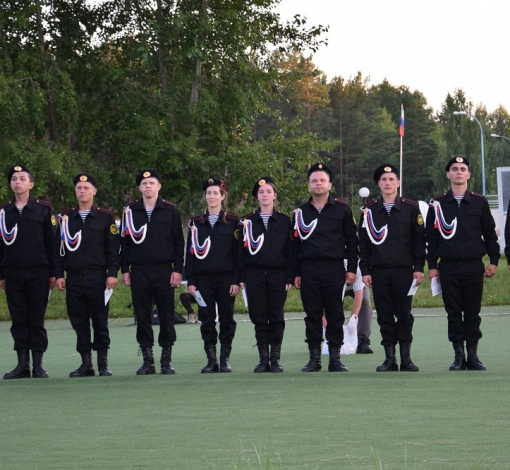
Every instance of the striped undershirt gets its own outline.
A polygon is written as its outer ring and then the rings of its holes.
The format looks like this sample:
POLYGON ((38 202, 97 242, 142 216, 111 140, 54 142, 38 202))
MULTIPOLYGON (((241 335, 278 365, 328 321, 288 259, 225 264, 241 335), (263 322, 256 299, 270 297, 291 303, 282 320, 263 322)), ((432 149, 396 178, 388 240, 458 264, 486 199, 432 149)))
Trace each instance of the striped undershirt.
POLYGON ((208 216, 208 220, 212 228, 215 224, 218 220, 219 216, 219 214, 209 214, 208 216))
POLYGON ((85 222, 86 217, 89 215, 90 211, 91 210, 82 210, 84 211, 79 211, 79 215, 81 216, 83 222, 85 222))
POLYGON ((383 203, 384 206, 388 214, 390 214, 392 208, 393 208, 395 204, 394 202, 392 203, 383 203))
POLYGON ((460 195, 462 196, 454 196, 454 197, 457 201, 457 202, 459 206, 464 197, 464 195, 460 195))
POLYGON ((260 217, 262 218, 264 225, 267 231, 268 228, 268 221, 272 214, 268 214, 260 213, 260 217))
POLYGON ((152 213, 153 211, 153 209, 150 210, 146 209, 148 220, 150 223, 152 213))

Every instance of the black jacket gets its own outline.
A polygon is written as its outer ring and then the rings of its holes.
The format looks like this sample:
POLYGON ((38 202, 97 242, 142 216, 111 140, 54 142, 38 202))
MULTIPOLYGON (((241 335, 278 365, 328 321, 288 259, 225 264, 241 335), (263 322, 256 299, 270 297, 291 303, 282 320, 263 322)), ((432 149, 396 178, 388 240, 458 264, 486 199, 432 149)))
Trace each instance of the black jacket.
POLYGON ((382 197, 367 204, 362 208, 358 230, 360 254, 360 268, 362 275, 369 275, 372 267, 412 267, 415 272, 424 272, 425 250, 426 245, 425 238, 424 221, 417 203, 411 200, 397 196, 389 215, 383 204, 382 197), (369 235, 369 223, 364 210, 370 210, 373 222, 373 230, 380 231, 387 225, 387 235, 383 242, 379 244, 373 243, 369 235))
POLYGON ((286 283, 292 284, 295 276, 295 267, 296 261, 293 255, 292 230, 291 219, 286 215, 275 210, 268 220, 268 229, 266 230, 264 223, 260 215, 260 208, 256 211, 248 214, 242 217, 239 225, 240 251, 239 259, 240 271, 240 278, 241 282, 245 282, 245 272, 248 266, 256 266, 266 268, 270 268, 285 269, 287 273, 286 283), (264 234, 263 242, 259 251, 253 255, 250 252, 248 247, 243 240, 244 219, 251 220, 252 224, 252 233, 254 241, 264 234))
MULTIPOLYGON (((297 275, 301 275, 299 265, 305 260, 315 260, 338 261, 343 266, 343 260, 347 258, 347 272, 356 273, 358 261, 358 240, 352 212, 347 202, 334 198, 330 195, 328 201, 320 213, 311 203, 311 199, 299 207, 302 212, 304 223, 308 225, 317 219, 317 225, 307 240, 301 240, 295 230, 293 236, 295 241, 298 261, 298 270, 297 275)), ((295 212, 292 220, 294 228, 296 219, 295 212)))
POLYGON ((30 197, 28 202, 20 214, 14 203, 10 202, 3 204, 0 208, 5 211, 5 223, 8 233, 17 225, 17 235, 14 242, 10 245, 5 245, 3 237, 0 241, 0 279, 4 279, 6 274, 16 275, 16 271, 40 267, 47 267, 50 271, 50 277, 54 276, 53 248, 56 220, 52 213, 51 205, 47 202, 30 197))
POLYGON ((55 245, 55 275, 56 279, 64 277, 65 270, 67 277, 88 277, 102 275, 109 277, 116 277, 120 266, 120 238, 112 212, 93 205, 84 222, 80 216, 78 208, 67 209, 60 214, 55 245), (69 251, 61 241, 61 216, 67 216, 69 232, 71 237, 81 230, 81 241, 79 247, 74 251, 69 251))
POLYGON ((238 259, 239 249, 238 245, 239 241, 238 217, 227 214, 224 221, 224 214, 222 210, 219 215, 218 220, 212 228, 208 220, 208 214, 198 215, 190 219, 188 227, 186 264, 186 277, 189 285, 196 286, 196 276, 199 275, 219 273, 232 273, 232 278, 231 285, 239 285, 239 270, 238 259), (199 259, 196 255, 191 253, 191 241, 192 233, 191 226, 196 226, 199 246, 202 246, 208 237, 210 237, 210 246, 208 254, 203 259, 199 259))
POLYGON ((184 239, 180 214, 174 204, 159 197, 152 213, 150 223, 143 202, 143 198, 128 205, 132 212, 134 227, 137 231, 147 223, 146 237, 141 244, 134 243, 130 234, 123 233, 121 238, 121 270, 123 274, 128 272, 135 267, 143 269, 166 266, 171 266, 174 272, 182 273, 184 250, 184 239))
POLYGON ((440 204, 446 224, 452 224, 456 218, 456 226, 455 233, 452 238, 446 239, 441 235, 439 228, 435 226, 435 212, 432 203, 429 208, 427 216, 427 258, 429 269, 436 269, 438 259, 449 260, 465 260, 480 259, 488 253, 491 263, 497 266, 500 255, 500 250, 495 229, 495 223, 488 202, 484 196, 467 190, 459 206, 450 189, 447 193, 434 197, 431 202, 436 201, 440 204))

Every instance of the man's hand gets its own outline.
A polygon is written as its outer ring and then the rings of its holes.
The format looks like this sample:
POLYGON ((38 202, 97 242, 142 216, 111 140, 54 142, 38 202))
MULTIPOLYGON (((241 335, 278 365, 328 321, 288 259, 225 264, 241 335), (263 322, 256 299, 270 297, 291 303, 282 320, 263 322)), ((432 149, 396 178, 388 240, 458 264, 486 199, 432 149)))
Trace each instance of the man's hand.
POLYGON ((301 278, 300 276, 296 276, 294 280, 294 287, 298 290, 302 289, 301 288, 301 278))
POLYGON ((492 264, 489 264, 485 271, 485 277, 489 278, 493 277, 496 274, 497 270, 497 266, 492 264))
POLYGON ((414 272, 413 275, 413 279, 417 280, 416 281, 416 285, 418 286, 423 283, 424 279, 424 274, 421 272, 414 272))
POLYGON ((370 288, 372 287, 372 279, 371 275, 366 275, 362 277, 362 280, 365 285, 370 288))
POLYGON ((66 289, 66 282, 64 278, 58 278, 55 282, 55 284, 56 288, 60 291, 65 291, 66 289))
POLYGON ((55 277, 50 277, 49 280, 49 289, 52 290, 54 289, 56 280, 55 277))
POLYGON ((118 285, 118 281, 117 277, 107 277, 106 284, 106 288, 110 289, 114 289, 118 285))
POLYGON ((356 278, 356 274, 351 272, 346 272, 345 275, 345 282, 347 285, 351 285, 355 282, 356 278))
POLYGON ((430 279, 435 278, 436 278, 437 281, 440 282, 440 277, 438 269, 429 269, 428 274, 430 279))
POLYGON ((230 286, 230 290, 229 292, 231 297, 235 297, 239 292, 240 290, 240 286, 238 285, 232 285, 230 286))
POLYGON ((131 286, 130 279, 130 273, 126 273, 122 274, 122 283, 126 286, 130 287, 131 286))
POLYGON ((170 284, 172 288, 176 288, 177 287, 181 284, 182 280, 182 274, 176 272, 172 272, 170 279, 170 284))

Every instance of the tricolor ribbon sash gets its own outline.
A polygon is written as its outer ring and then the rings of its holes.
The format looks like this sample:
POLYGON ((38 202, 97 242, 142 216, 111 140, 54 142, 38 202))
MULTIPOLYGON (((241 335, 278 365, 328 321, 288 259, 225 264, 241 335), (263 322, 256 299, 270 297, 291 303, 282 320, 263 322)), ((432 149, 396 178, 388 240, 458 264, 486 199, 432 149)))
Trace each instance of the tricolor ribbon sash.
POLYGON ((365 208, 363 210, 364 216, 364 220, 362 226, 365 228, 370 239, 373 244, 378 245, 382 244, 385 240, 388 234, 388 228, 387 224, 385 225, 379 230, 376 228, 374 223, 371 209, 365 208))
POLYGON ((198 259, 202 259, 206 258, 210 250, 211 246, 211 240, 209 235, 205 240, 203 244, 199 244, 198 233, 198 229, 194 223, 188 228, 191 230, 191 240, 190 253, 195 255, 198 259))
POLYGON ((431 204, 433 208, 435 216, 434 227, 438 229, 444 239, 451 239, 455 235, 457 226, 457 218, 455 217, 449 225, 445 220, 441 205, 439 201, 433 200, 431 204))
POLYGON ((303 241, 310 237, 316 227, 318 221, 316 218, 307 225, 304 221, 301 209, 297 208, 293 212, 295 216, 295 225, 294 223, 295 236, 299 235, 299 238, 303 241))
POLYGON ((132 239, 135 244, 141 244, 145 239, 147 232, 147 223, 140 227, 137 231, 134 226, 132 212, 130 208, 126 207, 123 212, 122 227, 121 236, 130 235, 132 239))
POLYGON ((5 213, 4 209, 0 209, 0 236, 3 240, 6 245, 11 245, 16 239, 18 228, 17 223, 10 232, 8 231, 6 226, 5 219, 5 213))
POLYGON ((252 221, 249 219, 244 219, 240 221, 243 225, 243 238, 244 246, 247 247, 251 255, 257 254, 261 249, 264 242, 264 236, 263 232, 255 241, 252 231, 252 221))
POLYGON ((65 256, 65 247, 69 251, 76 251, 79 247, 81 243, 82 237, 82 231, 80 230, 73 236, 70 235, 68 224, 68 216, 59 214, 58 217, 60 221, 61 242, 60 247, 60 256, 65 256))

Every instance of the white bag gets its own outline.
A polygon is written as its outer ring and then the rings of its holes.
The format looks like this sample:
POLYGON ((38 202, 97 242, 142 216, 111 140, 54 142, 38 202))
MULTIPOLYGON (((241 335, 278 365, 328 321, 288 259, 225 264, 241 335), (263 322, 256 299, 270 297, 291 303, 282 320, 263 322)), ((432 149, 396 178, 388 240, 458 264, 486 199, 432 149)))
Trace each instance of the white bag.
POLYGON ((358 321, 358 317, 352 314, 347 324, 343 326, 344 332, 344 343, 341 347, 340 355, 356 354, 358 343, 357 327, 358 321))
MULTIPOLYGON (((347 324, 343 326, 344 332, 344 343, 341 347, 340 355, 356 354, 358 343, 357 328, 358 320, 357 316, 351 315, 351 316, 347 324)), ((324 340, 322 347, 322 355, 329 355, 329 349, 328 344, 326 340, 324 340)), ((325 328, 323 329, 323 334, 325 339, 325 328)))

